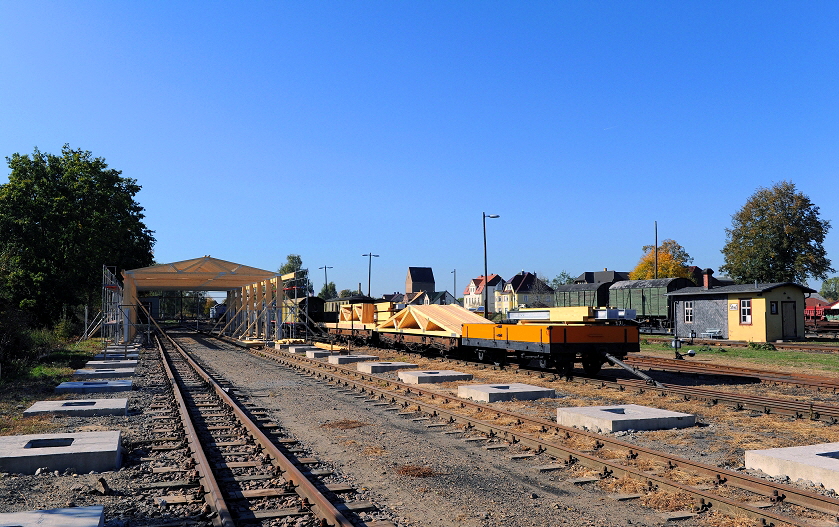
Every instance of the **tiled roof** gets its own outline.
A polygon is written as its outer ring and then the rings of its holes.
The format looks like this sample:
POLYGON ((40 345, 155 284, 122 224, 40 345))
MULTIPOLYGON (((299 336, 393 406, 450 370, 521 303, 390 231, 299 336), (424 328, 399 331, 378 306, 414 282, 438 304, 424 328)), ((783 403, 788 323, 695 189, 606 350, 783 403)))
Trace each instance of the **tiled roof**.
POLYGON ((789 286, 797 287, 806 293, 815 293, 816 291, 805 286, 790 282, 783 283, 769 283, 747 284, 739 284, 723 286, 706 289, 703 287, 689 287, 676 290, 665 294, 669 296, 698 295, 735 294, 740 293, 764 293, 780 287, 789 286))
MULTIPOLYGON (((476 287, 475 294, 483 294, 484 282, 484 276, 480 275, 479 277, 472 279, 465 289, 464 291, 464 295, 470 294, 469 291, 469 287, 474 283, 476 287)), ((500 281, 502 281, 501 277, 497 274, 489 274, 489 284, 491 287, 496 285, 500 281)))
POLYGON ((413 282, 435 282, 433 274, 432 268, 428 267, 408 267, 408 274, 413 282))

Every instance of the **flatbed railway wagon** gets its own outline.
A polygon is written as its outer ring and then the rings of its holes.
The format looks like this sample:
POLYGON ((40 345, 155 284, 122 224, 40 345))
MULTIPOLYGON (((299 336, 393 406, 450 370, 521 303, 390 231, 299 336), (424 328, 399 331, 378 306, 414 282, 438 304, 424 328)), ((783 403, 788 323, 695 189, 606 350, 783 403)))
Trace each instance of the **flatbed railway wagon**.
POLYGON ((529 324, 464 324, 460 347, 471 352, 480 360, 488 360, 495 363, 516 362, 524 365, 535 359, 541 368, 557 368, 564 373, 570 373, 575 362, 582 363, 584 371, 590 375, 596 374, 607 360, 604 354, 608 354, 622 360, 630 353, 640 351, 638 326, 631 325, 579 324, 529 324))

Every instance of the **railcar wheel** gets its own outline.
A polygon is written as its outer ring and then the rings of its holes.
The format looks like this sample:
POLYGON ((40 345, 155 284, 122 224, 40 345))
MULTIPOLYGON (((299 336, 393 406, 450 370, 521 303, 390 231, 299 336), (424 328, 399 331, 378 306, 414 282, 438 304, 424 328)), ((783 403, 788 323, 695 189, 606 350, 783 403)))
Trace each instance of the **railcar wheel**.
POLYGON ((554 365, 553 360, 552 360, 548 358, 542 358, 538 359, 538 365, 540 369, 550 369, 554 367, 554 365))
POLYGON ((598 374, 602 366, 602 361, 599 356, 591 355, 585 355, 582 360, 583 369, 586 374, 590 376, 594 376, 598 374))

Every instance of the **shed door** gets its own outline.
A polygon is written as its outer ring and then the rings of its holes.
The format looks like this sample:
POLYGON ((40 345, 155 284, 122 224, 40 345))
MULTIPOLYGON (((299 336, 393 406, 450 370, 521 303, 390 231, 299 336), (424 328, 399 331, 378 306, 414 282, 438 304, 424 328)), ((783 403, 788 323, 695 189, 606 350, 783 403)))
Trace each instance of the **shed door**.
POLYGON ((786 339, 797 338, 797 327, 796 306, 796 302, 782 302, 782 328, 783 338, 786 339))

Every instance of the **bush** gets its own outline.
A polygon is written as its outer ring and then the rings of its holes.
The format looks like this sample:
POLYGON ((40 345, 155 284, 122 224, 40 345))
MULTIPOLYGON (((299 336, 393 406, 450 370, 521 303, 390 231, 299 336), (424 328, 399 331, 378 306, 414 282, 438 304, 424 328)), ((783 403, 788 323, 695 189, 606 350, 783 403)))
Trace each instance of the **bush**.
POLYGON ((748 348, 752 350, 772 351, 776 351, 776 347, 772 344, 767 342, 768 343, 748 342, 748 348))

